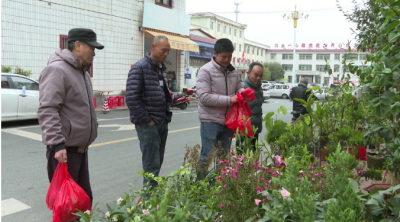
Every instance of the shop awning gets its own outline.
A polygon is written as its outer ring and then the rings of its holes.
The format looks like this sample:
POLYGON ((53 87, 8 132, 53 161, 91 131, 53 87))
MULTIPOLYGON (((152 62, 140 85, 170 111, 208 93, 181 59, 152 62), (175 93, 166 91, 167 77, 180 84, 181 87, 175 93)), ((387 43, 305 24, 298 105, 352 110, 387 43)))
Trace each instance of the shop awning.
POLYGON ((214 46, 214 45, 206 43, 199 42, 197 41, 193 41, 200 46, 209 47, 207 48, 212 48, 213 50, 214 46))
POLYGON ((144 30, 145 32, 145 38, 151 38, 151 39, 158 35, 162 35, 168 38, 171 48, 174 49, 186 51, 190 51, 199 53, 199 46, 194 42, 189 39, 190 38, 178 36, 167 34, 163 32, 158 32, 154 31, 144 30))

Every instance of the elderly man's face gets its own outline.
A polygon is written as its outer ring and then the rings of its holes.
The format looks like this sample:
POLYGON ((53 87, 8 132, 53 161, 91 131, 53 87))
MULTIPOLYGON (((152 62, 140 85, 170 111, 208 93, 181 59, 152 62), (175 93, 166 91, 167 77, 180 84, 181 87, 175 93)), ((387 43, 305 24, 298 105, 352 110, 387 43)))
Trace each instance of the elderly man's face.
POLYGON ((92 63, 95 55, 95 50, 94 46, 89 45, 89 44, 77 41, 76 40, 75 45, 74 52, 77 57, 81 60, 83 65, 88 65, 92 63))
POLYGON ((254 84, 257 86, 258 86, 262 83, 261 82, 263 75, 263 70, 260 65, 255 65, 250 72, 247 72, 249 80, 254 84))
POLYGON ((169 54, 171 48, 169 43, 167 40, 163 39, 162 39, 158 42, 152 43, 151 47, 152 47, 151 51, 151 55, 154 60, 158 63, 164 62, 169 54))

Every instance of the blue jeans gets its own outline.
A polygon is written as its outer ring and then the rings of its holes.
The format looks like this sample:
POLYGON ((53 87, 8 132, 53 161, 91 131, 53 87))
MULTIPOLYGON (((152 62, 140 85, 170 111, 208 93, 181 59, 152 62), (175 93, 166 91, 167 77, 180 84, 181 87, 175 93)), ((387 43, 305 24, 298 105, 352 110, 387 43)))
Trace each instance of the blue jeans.
MULTIPOLYGON (((140 143, 140 147, 142 154, 142 166, 144 172, 152 173, 156 176, 158 176, 164 159, 165 147, 168 134, 168 125, 165 121, 162 125, 152 124, 154 125, 140 124, 136 124, 135 126, 140 143)), ((151 187, 148 189, 151 189, 157 186, 157 182, 153 180, 150 181, 151 187)), ((143 187, 145 188, 149 180, 144 177, 143 180, 143 187)))
POLYGON ((201 122, 200 130, 201 132, 201 137, 202 147, 200 157, 200 172, 198 172, 198 179, 202 179, 207 173, 207 169, 205 165, 206 163, 206 159, 212 151, 214 147, 220 149, 219 144, 223 150, 222 151, 222 155, 228 153, 231 144, 231 140, 233 136, 234 131, 230 129, 225 125, 221 125, 217 123, 209 122, 201 122))

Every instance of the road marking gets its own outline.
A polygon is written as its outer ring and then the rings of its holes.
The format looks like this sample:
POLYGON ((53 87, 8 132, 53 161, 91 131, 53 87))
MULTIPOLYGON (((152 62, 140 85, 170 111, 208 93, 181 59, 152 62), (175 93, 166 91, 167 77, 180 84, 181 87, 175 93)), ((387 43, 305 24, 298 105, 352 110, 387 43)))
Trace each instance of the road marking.
POLYGON ((133 130, 135 129, 135 125, 133 124, 127 125, 111 124, 109 125, 100 125, 97 127, 120 127, 116 130, 110 130, 113 131, 120 131, 133 130))
POLYGON ((13 198, 9 198, 11 199, 2 200, 1 203, 1 217, 5 216, 22 211, 28 209, 32 208, 31 207, 13 198))
POLYGON ((24 137, 35 140, 42 142, 42 136, 43 135, 21 130, 15 128, 13 129, 4 129, 1 131, 6 132, 15 135, 19 136, 24 137))
MULTIPOLYGON (((134 140, 138 139, 138 137, 134 137, 130 138, 124 139, 112 141, 101 143, 90 145, 89 148, 101 146, 106 145, 118 143, 123 142, 134 140)), ((196 126, 198 127, 194 127, 182 129, 178 130, 170 131, 167 133, 170 134, 184 131, 196 129, 200 128, 200 126, 196 126)))
MULTIPOLYGON (((131 117, 123 117, 121 118, 105 119, 98 119, 98 122, 105 121, 117 120, 124 119, 128 119, 131 117)), ((173 112, 173 115, 183 114, 192 113, 196 113, 199 111, 192 111, 190 112, 173 112)))

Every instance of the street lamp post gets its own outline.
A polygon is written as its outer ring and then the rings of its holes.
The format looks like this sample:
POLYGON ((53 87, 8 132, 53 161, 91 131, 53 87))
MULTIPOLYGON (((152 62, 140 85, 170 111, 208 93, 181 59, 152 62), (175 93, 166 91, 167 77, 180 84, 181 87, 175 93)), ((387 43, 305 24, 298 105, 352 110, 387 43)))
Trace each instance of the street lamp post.
POLYGON ((295 68, 296 64, 296 57, 295 59, 296 52, 296 36, 297 20, 300 19, 307 19, 309 15, 308 14, 304 15, 303 13, 300 14, 297 10, 296 12, 297 5, 295 5, 295 10, 294 12, 287 15, 285 14, 284 13, 283 18, 289 20, 293 19, 294 29, 294 34, 293 53, 293 65, 292 69, 293 73, 292 77, 292 81, 293 87, 296 82, 296 72, 295 68))

